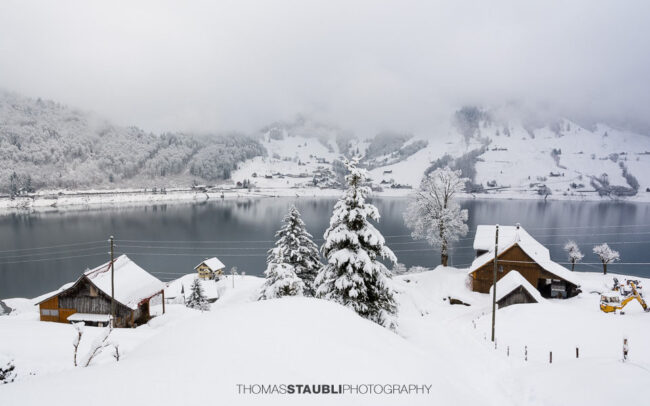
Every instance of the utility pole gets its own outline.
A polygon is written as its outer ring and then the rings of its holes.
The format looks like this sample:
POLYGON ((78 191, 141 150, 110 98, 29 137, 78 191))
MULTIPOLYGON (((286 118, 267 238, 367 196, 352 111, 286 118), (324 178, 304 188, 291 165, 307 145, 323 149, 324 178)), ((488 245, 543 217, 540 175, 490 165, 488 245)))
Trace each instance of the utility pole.
POLYGON ((495 339, 495 327, 496 305, 496 290, 497 278, 498 246, 499 224, 496 225, 495 238, 494 261, 493 282, 492 313, 492 324, 491 339, 494 343, 495 339))
POLYGON ((110 258, 111 264, 110 262, 111 270, 111 326, 114 327, 115 311, 114 285, 114 238, 111 234, 110 239, 110 258))

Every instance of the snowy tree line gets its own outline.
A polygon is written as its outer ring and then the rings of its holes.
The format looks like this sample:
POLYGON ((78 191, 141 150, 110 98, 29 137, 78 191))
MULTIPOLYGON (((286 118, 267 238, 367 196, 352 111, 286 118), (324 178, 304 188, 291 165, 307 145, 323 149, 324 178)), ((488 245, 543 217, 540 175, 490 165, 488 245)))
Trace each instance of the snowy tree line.
POLYGON ((158 135, 146 132, 136 127, 119 127, 88 113, 69 108, 53 101, 35 100, 8 93, 0 93, 0 159, 4 163, 0 168, 0 191, 6 193, 13 191, 25 192, 29 189, 52 188, 72 188, 105 185, 130 180, 146 184, 146 180, 185 173, 189 179, 192 175, 207 180, 227 179, 241 161, 266 153, 258 138, 235 134, 204 135, 173 133, 158 135))
POLYGON ((483 154, 487 149, 487 144, 481 147, 470 151, 460 156, 455 158, 448 154, 446 154, 432 163, 425 171, 425 177, 436 170, 448 167, 453 170, 459 170, 464 178, 466 178, 465 185, 465 191, 469 193, 477 193, 484 192, 483 185, 474 183, 477 172, 476 169, 476 164, 479 160, 479 156, 483 154))

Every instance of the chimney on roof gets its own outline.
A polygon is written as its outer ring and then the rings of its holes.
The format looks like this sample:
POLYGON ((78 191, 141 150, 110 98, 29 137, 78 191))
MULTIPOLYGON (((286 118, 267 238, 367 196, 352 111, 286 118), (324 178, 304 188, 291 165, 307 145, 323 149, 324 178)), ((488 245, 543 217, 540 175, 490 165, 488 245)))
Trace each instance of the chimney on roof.
POLYGON ((520 229, 520 223, 516 223, 516 228, 517 230, 520 229))

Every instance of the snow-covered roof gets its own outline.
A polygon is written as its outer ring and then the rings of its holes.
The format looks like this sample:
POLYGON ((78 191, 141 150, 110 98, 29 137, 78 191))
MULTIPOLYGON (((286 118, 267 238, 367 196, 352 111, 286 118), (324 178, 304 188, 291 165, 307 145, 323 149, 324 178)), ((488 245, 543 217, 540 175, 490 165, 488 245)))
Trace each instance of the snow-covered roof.
MULTIPOLYGON (((496 283, 497 291, 496 302, 502 299, 520 286, 521 286, 539 303, 545 300, 537 289, 521 275, 518 271, 513 270, 509 272, 496 283)), ((493 286, 490 289, 490 296, 492 293, 493 286)))
POLYGON ((213 257, 203 261, 194 268, 194 269, 198 268, 201 264, 205 264, 210 270, 215 271, 225 268, 225 266, 218 258, 214 257, 213 257))
MULTIPOLYGON (((577 286, 581 285, 578 280, 571 271, 551 260, 549 250, 536 240, 521 226, 499 226, 498 256, 516 244, 532 259, 545 270, 577 286)), ((473 273, 478 269, 493 260, 494 256, 494 244, 496 227, 493 225, 478 225, 473 245, 475 250, 484 250, 488 251, 475 259, 469 269, 469 273, 473 273)), ((517 264, 509 264, 515 268, 517 264)))
MULTIPOLYGON (((515 240, 521 241, 531 247, 533 247, 543 255, 549 256, 549 251, 541 244, 537 241, 521 226, 505 226, 499 225, 499 250, 501 251, 503 247, 510 247, 515 240)), ((473 246, 475 250, 482 250, 494 252, 496 225, 478 225, 475 236, 473 246)))
POLYGON ((68 316, 67 320, 72 322, 75 321, 100 322, 108 322, 110 319, 110 315, 106 314, 101 314, 79 313, 75 313, 69 316, 68 316))
MULTIPOLYGON (((114 272, 115 300, 132 309, 136 309, 142 300, 150 298, 163 290, 166 285, 158 279, 139 266, 125 255, 121 255, 114 261, 114 272)), ((108 295, 111 296, 111 271, 110 261, 96 268, 85 272, 84 275, 99 289, 108 295)))
MULTIPOLYGON (((115 300, 120 303, 134 310, 138 308, 139 304, 144 300, 152 297, 161 292, 165 288, 165 284, 142 268, 125 255, 120 255, 114 262, 114 274, 115 300)), ((108 296, 111 296, 111 270, 110 261, 91 270, 87 270, 76 282, 64 285, 58 290, 45 295, 41 295, 32 302, 39 304, 48 299, 59 294, 77 284, 84 277, 88 278, 91 283, 108 296)))

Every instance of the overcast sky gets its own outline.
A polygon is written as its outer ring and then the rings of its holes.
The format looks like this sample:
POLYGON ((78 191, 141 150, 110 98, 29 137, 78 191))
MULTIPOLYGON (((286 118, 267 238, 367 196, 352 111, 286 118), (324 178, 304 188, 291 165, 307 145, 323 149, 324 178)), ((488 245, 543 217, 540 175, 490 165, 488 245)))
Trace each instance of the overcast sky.
POLYGON ((426 1, 219 1, 54 1, 0 0, 0 87, 35 97, 45 97, 98 113, 118 123, 138 125, 147 130, 254 130, 272 121, 305 113, 361 133, 381 129, 397 129, 427 133, 450 111, 465 103, 489 107, 515 101, 543 110, 554 111, 583 120, 596 118, 650 125, 650 1, 448 1, 444 2, 426 1))

